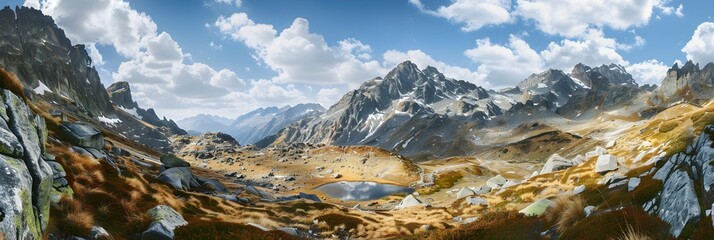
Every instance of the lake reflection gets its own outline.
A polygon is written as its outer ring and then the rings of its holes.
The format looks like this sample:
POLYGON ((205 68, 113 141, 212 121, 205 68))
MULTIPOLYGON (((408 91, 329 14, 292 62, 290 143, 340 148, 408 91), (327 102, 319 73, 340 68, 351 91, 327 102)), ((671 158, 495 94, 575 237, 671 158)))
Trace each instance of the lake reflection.
POLYGON ((412 188, 404 187, 388 184, 382 184, 374 182, 348 182, 343 181, 339 182, 331 183, 320 186, 316 189, 324 193, 330 197, 344 200, 361 201, 378 199, 387 196, 397 193, 402 193, 411 194, 415 190, 412 188))

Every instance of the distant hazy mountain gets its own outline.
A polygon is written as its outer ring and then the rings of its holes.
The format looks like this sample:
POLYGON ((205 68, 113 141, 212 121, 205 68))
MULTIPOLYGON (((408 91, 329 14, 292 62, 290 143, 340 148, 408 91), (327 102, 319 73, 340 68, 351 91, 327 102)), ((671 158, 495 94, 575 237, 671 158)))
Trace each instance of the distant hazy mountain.
POLYGON ((205 132, 223 132, 231 135, 241 144, 252 144, 268 136, 275 134, 281 129, 288 125, 305 118, 317 116, 324 112, 324 108, 318 104, 300 104, 293 106, 285 106, 281 108, 276 107, 260 108, 240 116, 234 120, 228 118, 212 115, 202 114, 177 121, 178 125, 187 130, 193 134, 197 134, 205 132))
POLYGON ((207 114, 200 114, 195 116, 182 119, 177 121, 177 124, 191 133, 216 132, 224 132, 233 121, 234 120, 227 118, 219 116, 207 114))
POLYGON ((273 107, 257 109, 239 117, 224 131, 236 138, 242 144, 252 144, 266 137, 274 134, 286 126, 303 119, 318 116, 326 110, 318 104, 311 103, 309 104, 300 104, 293 106, 285 106, 281 108, 273 107))

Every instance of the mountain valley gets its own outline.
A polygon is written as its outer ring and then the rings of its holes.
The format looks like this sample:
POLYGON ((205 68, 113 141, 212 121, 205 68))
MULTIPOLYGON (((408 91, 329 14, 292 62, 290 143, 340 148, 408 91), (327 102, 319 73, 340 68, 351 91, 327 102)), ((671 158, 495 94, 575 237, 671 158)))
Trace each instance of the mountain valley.
POLYGON ((53 19, 32 7, 3 8, 0 12, 0 198, 0 239, 590 239, 707 239, 714 235, 714 81, 714 63, 673 63, 659 85, 642 85, 619 63, 592 67, 578 63, 569 71, 551 69, 531 75, 510 88, 495 90, 449 77, 433 66, 420 66, 409 60, 401 62, 383 76, 367 79, 327 108, 313 102, 255 109, 234 119, 222 116, 202 114, 176 121, 157 115, 158 110, 142 108, 132 95, 132 82, 117 81, 105 88, 84 44, 73 45, 53 19))

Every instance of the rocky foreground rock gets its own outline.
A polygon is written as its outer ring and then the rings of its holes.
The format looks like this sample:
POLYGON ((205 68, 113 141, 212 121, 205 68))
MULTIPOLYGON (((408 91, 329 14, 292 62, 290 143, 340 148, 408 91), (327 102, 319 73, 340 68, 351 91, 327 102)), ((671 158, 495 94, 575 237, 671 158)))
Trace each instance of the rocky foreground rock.
POLYGON ((32 112, 22 99, 8 90, 1 90, 0 95, 0 133, 3 137, 0 143, 0 191, 0 212, 3 217, 0 221, 0 231, 11 239, 41 239, 49 220, 49 212, 54 176, 61 176, 64 171, 58 164, 50 165, 42 156, 47 156, 44 151, 44 145, 47 138, 47 132, 44 119, 32 112))
POLYGON ((714 126, 710 125, 706 127, 698 139, 683 152, 676 154, 665 160, 659 169, 655 172, 654 178, 663 181, 662 191, 653 199, 644 205, 645 210, 671 224, 670 233, 676 237, 687 237, 682 235, 684 230, 697 225, 706 212, 711 209, 714 202, 714 154, 714 126))

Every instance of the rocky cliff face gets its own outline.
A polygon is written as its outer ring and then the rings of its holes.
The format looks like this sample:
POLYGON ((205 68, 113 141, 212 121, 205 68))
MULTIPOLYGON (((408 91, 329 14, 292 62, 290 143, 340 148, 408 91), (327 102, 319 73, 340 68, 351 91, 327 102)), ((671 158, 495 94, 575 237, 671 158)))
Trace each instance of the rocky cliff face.
POLYGON ((661 85, 655 92, 654 102, 664 104, 670 104, 680 101, 684 101, 696 104, 700 104, 708 101, 714 97, 714 63, 707 63, 704 68, 700 68, 698 63, 694 65, 693 61, 689 61, 680 68, 676 62, 668 71, 661 85))
POLYGON ((714 150, 714 126, 707 126, 698 139, 683 152, 664 160, 660 168, 656 170, 654 178, 663 182, 662 191, 653 199, 644 205, 645 210, 671 224, 670 233, 676 237, 686 239, 692 233, 691 231, 714 205, 714 150))
POLYGON ((107 90, 113 104, 124 111, 133 115, 139 119, 154 126, 167 128, 171 134, 185 135, 187 132, 179 127, 174 121, 165 118, 159 118, 153 109, 146 110, 138 106, 138 104, 133 100, 129 83, 121 81, 120 82, 116 82, 108 87, 107 90))
POLYGON ((44 119, 34 114, 21 98, 7 90, 0 90, 0 185, 2 189, 0 193, 0 215, 5 217, 0 220, 0 231, 9 239, 42 239, 42 234, 48 225, 50 201, 53 191, 53 168, 47 163, 54 159, 46 154, 44 146, 47 136, 44 119))
POLYGON ((45 15, 38 10, 25 7, 17 7, 14 11, 7 6, 0 11, 0 66, 13 73, 31 90, 44 85, 53 93, 73 101, 91 115, 96 116, 114 117, 115 115, 113 107, 88 54, 84 45, 72 45, 62 29, 58 28, 51 17, 45 15))

